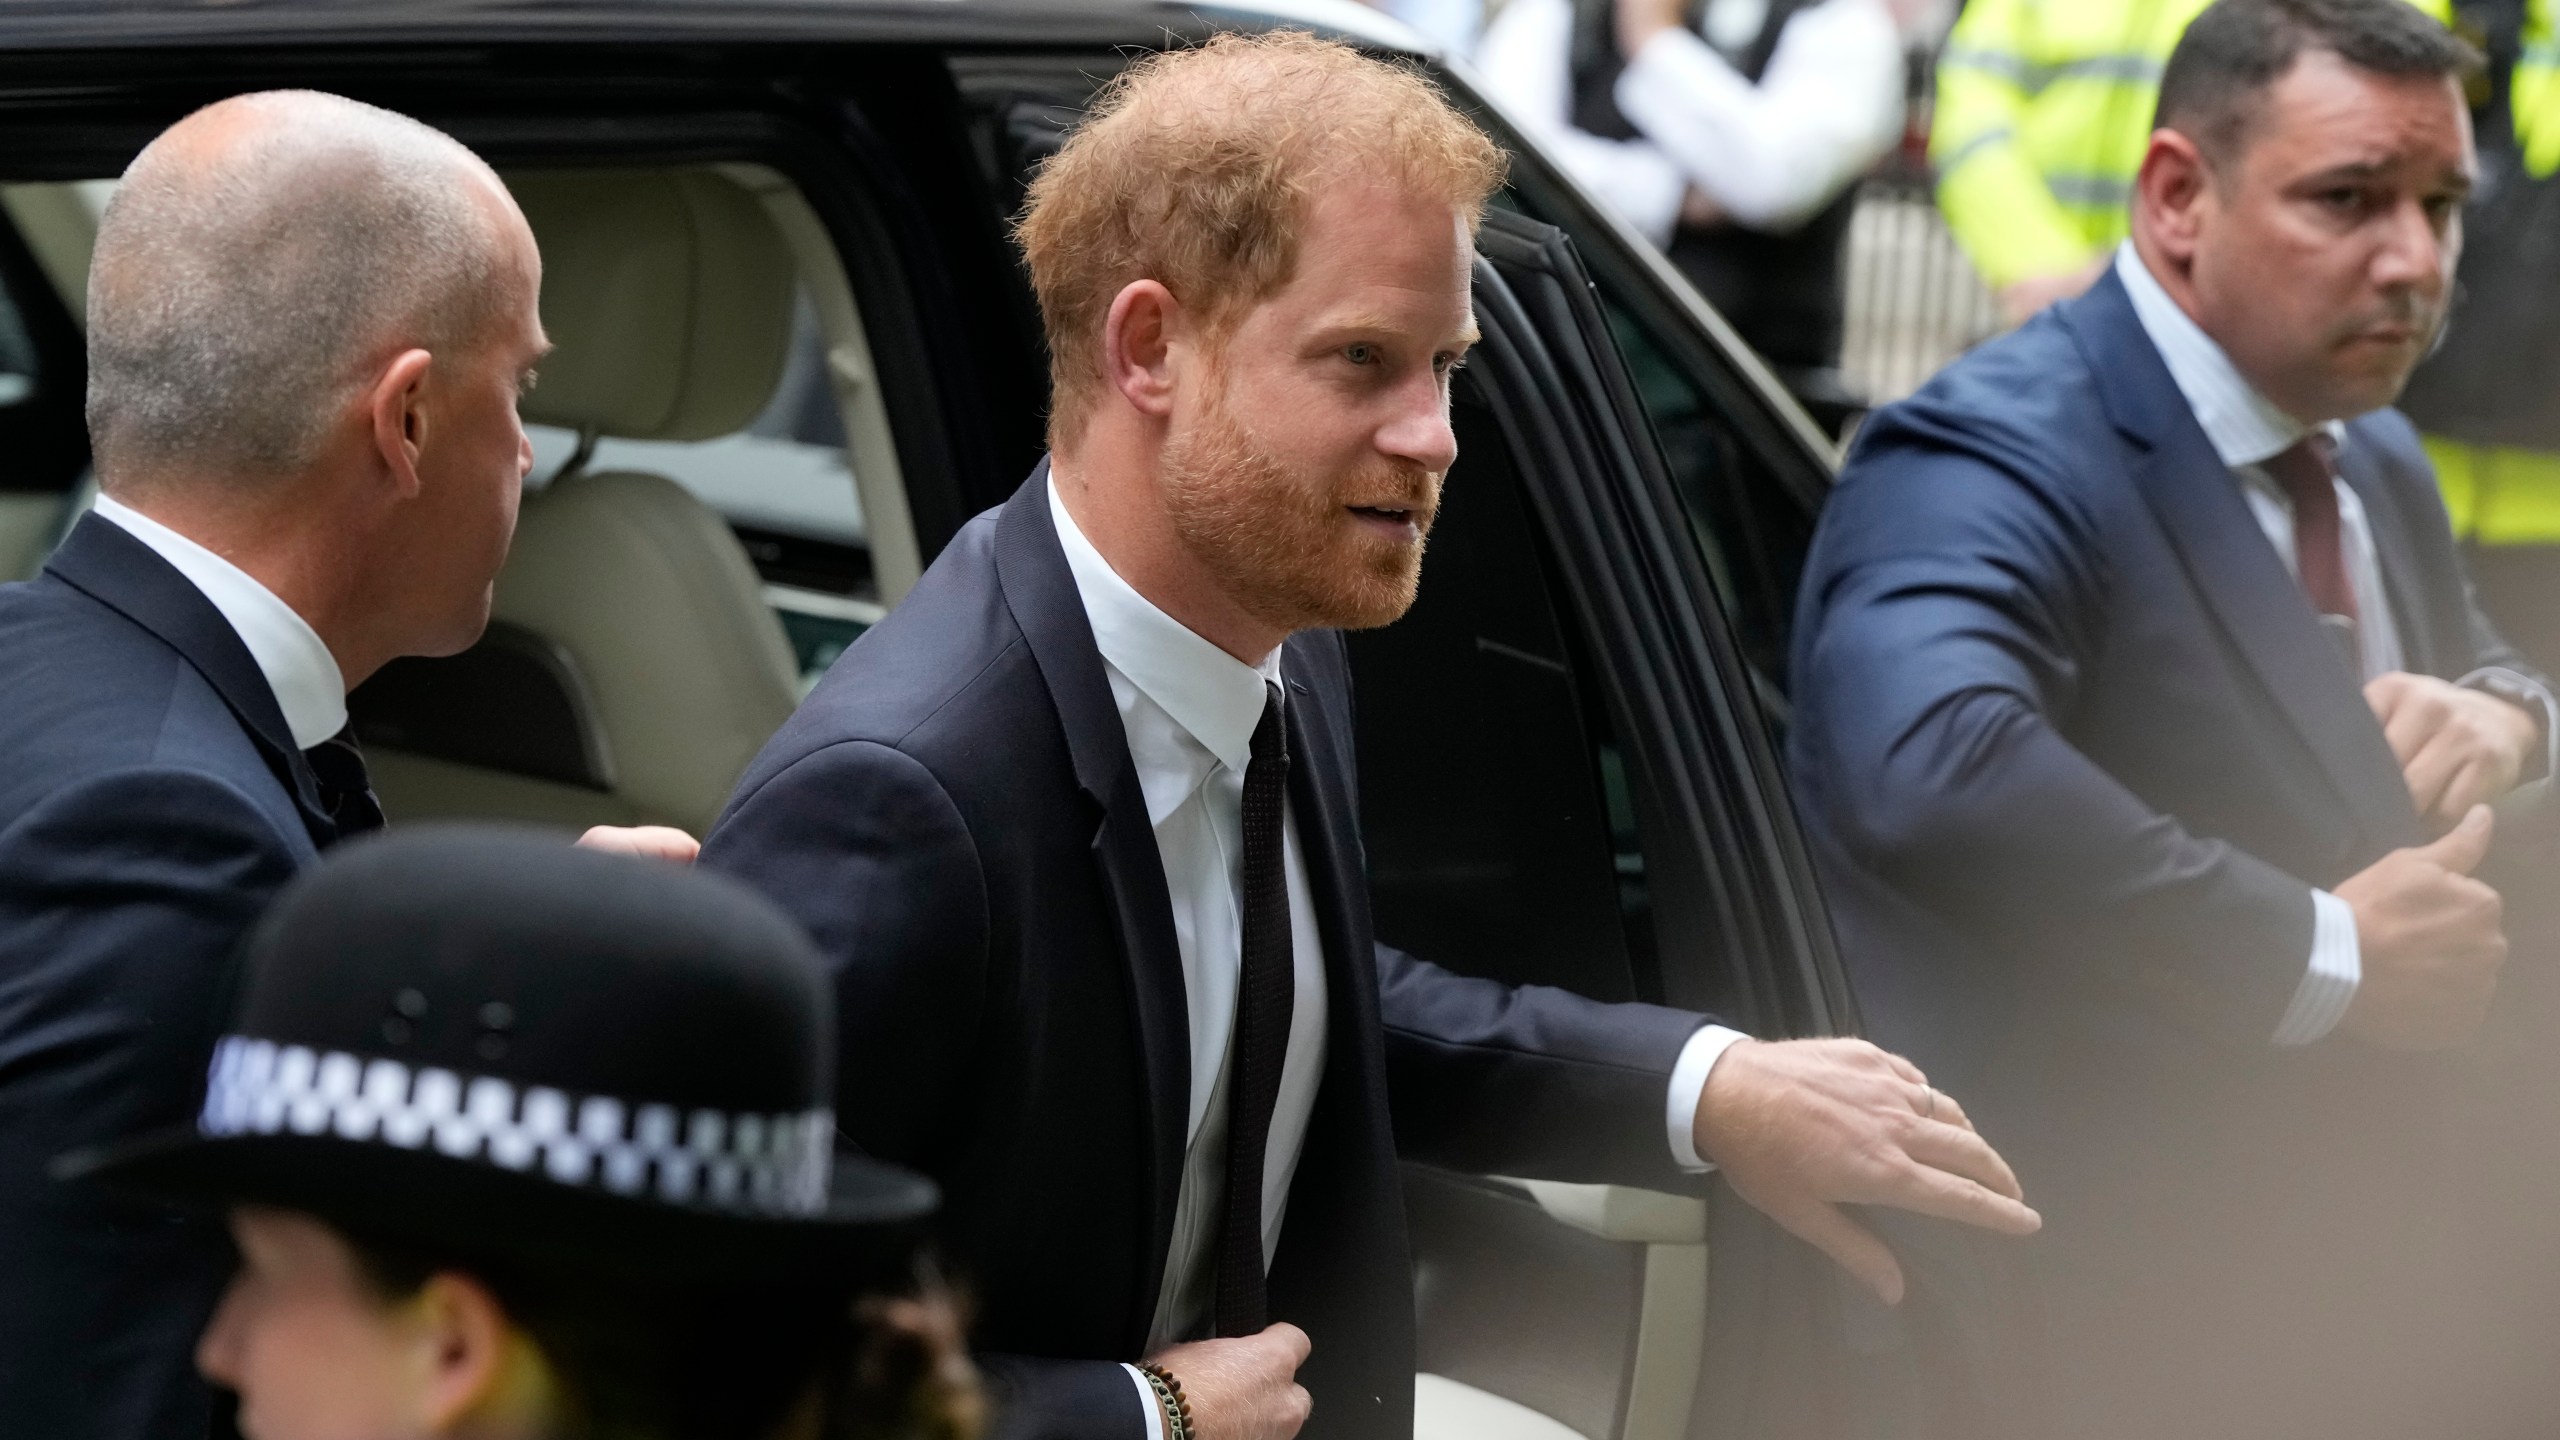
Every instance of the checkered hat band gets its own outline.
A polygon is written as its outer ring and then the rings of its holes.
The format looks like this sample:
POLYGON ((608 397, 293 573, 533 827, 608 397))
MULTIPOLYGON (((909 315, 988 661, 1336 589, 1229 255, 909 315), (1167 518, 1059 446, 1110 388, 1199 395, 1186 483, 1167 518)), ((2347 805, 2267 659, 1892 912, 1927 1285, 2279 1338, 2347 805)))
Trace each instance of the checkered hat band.
POLYGON ((541 1176, 562 1184, 757 1215, 810 1216, 826 1208, 835 1124, 828 1108, 790 1114, 741 1114, 568 1093, 558 1089, 235 1035, 220 1040, 198 1129, 211 1137, 288 1134, 322 1136, 421 1151, 541 1176))

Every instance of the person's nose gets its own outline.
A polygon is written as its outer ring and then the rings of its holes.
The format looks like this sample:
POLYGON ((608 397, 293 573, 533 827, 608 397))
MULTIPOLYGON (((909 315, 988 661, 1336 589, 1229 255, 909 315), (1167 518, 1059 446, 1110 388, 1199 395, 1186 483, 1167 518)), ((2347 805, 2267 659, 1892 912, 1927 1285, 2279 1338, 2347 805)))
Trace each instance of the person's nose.
POLYGON ((239 1381, 239 1345, 238 1288, 236 1284, 227 1289, 200 1337, 194 1356, 196 1368, 206 1381, 215 1385, 237 1390, 239 1381))
POLYGON ((534 452, 529 436, 519 426, 519 482, 529 479, 534 460, 534 452))
POLYGON ((1446 384, 1439 375, 1426 372, 1419 382, 1401 387, 1394 416, 1378 435, 1378 446, 1384 453, 1434 474, 1445 473, 1454 462, 1458 447, 1450 419, 1446 384))
POLYGON ((2442 230, 2423 202, 2412 198, 2394 209, 2388 237, 2376 254, 2372 277, 2378 287, 2388 290, 2414 289, 2431 294, 2443 288, 2450 280, 2453 258, 2458 241, 2458 218, 2445 223, 2442 230))

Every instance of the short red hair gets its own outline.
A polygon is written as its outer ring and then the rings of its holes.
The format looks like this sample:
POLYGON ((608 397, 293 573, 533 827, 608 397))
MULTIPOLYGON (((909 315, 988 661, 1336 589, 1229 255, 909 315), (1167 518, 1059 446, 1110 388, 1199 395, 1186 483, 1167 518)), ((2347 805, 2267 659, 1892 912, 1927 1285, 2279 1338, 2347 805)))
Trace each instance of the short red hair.
POLYGON ((1504 152, 1414 66, 1377 60, 1341 43, 1285 29, 1261 34, 1221 33, 1199 47, 1145 56, 1108 84, 1063 148, 1040 168, 1015 229, 1040 306, 1052 358, 1051 445, 1073 442, 1090 416, 1102 384, 1101 325, 1119 291, 1139 279, 1156 279, 1214 332, 1292 279, 1310 195, 1321 182, 1347 175, 1377 176, 1446 200, 1474 226, 1508 171, 1504 152))

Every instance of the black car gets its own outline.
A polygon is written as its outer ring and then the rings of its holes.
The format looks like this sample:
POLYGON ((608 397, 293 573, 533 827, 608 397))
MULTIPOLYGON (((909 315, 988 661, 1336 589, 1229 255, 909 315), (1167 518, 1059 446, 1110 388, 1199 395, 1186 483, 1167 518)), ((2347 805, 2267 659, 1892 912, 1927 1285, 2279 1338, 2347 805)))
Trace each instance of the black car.
MULTIPOLYGON (((545 321, 560 346, 526 405, 541 457, 487 640, 461 658, 390 666, 353 705, 390 814, 707 826, 740 769, 830 660, 898 600, 966 518, 1006 497, 1040 455, 1047 369, 1036 314, 1005 230, 1030 170, 1128 56, 1225 26, 1311 25, 1397 52, 1400 30, 1347 0, 1200 8, 1123 0, 459 0, 166 4, 9 0, 0 31, 0 579, 31 572, 84 500, 82 306, 88 249, 110 181, 156 132, 200 104, 251 88, 323 88, 421 116, 486 155, 518 192, 546 255, 545 321)), ((1786 620, 1831 458, 1820 437, 1693 292, 1474 93, 1463 70, 1420 56, 1518 157, 1482 238, 1475 293, 1484 342, 1455 385, 1459 460, 1411 617, 1355 641, 1365 813, 1381 938, 1463 971, 1715 1010, 1767 1036, 1846 1032, 1855 1022, 1778 768, 1786 620)), ((1896 1318, 1725 1192, 1679 1197, 1417 1170, 1408 1187, 1420 1278, 1422 1435, 1600 1440, 1897 1433, 1896 1318)))

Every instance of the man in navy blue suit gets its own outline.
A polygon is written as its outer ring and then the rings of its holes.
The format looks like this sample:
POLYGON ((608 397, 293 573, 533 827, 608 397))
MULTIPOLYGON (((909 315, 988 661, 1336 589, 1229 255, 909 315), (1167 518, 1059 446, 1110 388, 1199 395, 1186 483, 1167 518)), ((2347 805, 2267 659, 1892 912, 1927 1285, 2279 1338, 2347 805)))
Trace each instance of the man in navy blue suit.
POLYGON ((748 771, 702 858, 770 891, 808 925, 837 974, 844 1132, 867 1149, 931 1173, 948 1198, 943 1240, 979 1301, 978 1341, 1008 1435, 1134 1440, 1180 1433, 1175 1379, 1203 1436, 1286 1440, 1309 1416, 1322 1434, 1410 1440, 1416 1352, 1398 1154, 1475 1171, 1680 1189, 1713 1162, 1742 1194, 1895 1296, 1895 1259, 1834 1202, 1890 1203, 2018 1233, 2035 1225, 2004 1165, 1916 1070, 1861 1041, 1753 1044, 1695 1014, 1468 979, 1374 944, 1358 821, 1344 627, 1387 624, 1409 606, 1453 442, 1447 376, 1472 340, 1472 230, 1501 174, 1500 152, 1420 77, 1301 34, 1236 37, 1133 67, 1036 182, 1020 234, 1053 344, 1053 455, 1007 504, 964 527, 901 607, 851 649, 748 771))
POLYGON ((2345 1436, 2453 1433, 2429 1385, 2450 1375, 2464 1314, 2453 1295, 2440 1067, 2485 1016, 2505 953, 2499 897, 2475 877, 2498 823, 2488 805, 2550 774, 2551 696, 2475 609, 2417 436, 2388 405, 2441 326, 2474 164, 2461 78, 2476 57, 2400 0, 2221 0, 2193 24, 2168 67, 2125 247, 2100 285, 1967 358, 1869 424, 1823 519, 1802 590, 1791 770, 1873 1033, 1961 1087, 2036 1189, 2050 1224, 2027 1250, 2026 1333, 2043 1341, 2048 1417, 2020 1425, 2035 1435, 2345 1436))
POLYGON ((205 1435, 214 1411, 190 1356, 230 1265, 217 1220, 49 1178, 52 1157, 192 1114, 200 1098, 234 943, 274 892, 321 849, 382 822, 345 728, 347 690, 395 656, 459 651, 481 633, 530 458, 515 399, 545 343, 536 308, 540 263, 525 223, 495 175, 458 143, 413 121, 328 95, 280 93, 229 99, 180 122, 134 160, 99 227, 89 283, 89 410, 100 498, 35 581, 0 588, 0 1165, 0 1433, 53 1440, 184 1440, 205 1435))

